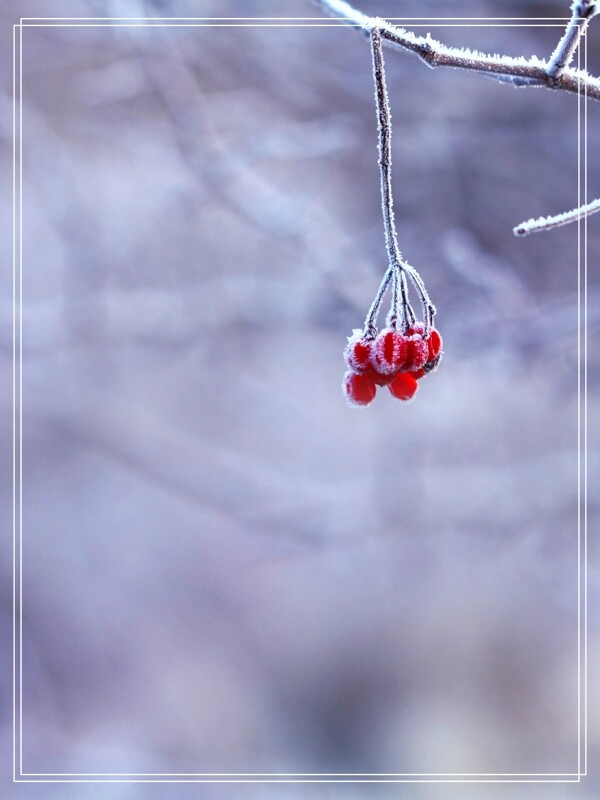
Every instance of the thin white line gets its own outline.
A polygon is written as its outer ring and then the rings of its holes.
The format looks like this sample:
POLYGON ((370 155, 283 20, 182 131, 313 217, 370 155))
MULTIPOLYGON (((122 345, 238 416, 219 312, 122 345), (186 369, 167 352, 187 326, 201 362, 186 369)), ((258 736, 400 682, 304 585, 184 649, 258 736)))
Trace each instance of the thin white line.
MULTIPOLYGON (((261 20, 323 21, 327 17, 256 17, 248 16, 246 17, 118 17, 119 20, 148 21, 181 21, 192 20, 197 21, 216 20, 220 21, 261 20)), ((542 19, 547 21, 552 20, 559 22, 566 22, 571 21, 569 17, 478 17, 385 17, 389 21, 411 21, 421 20, 425 22, 432 20, 443 22, 447 21, 476 20, 521 21, 527 21, 534 22, 542 19)), ((116 18, 110 17, 70 17, 20 17, 21 22, 32 20, 57 20, 62 21, 73 20, 102 21, 116 18)), ((346 24, 344 20, 332 18, 332 21, 338 21, 342 24, 346 24)))
MULTIPOLYGON (((584 710, 584 773, 587 774, 587 749, 588 745, 587 734, 588 723, 587 694, 587 669, 588 647, 587 637, 588 631, 587 625, 588 619, 587 596, 587 564, 588 502, 588 238, 587 234, 588 222, 587 216, 584 220, 584 301, 583 305, 584 315, 584 422, 583 426, 584 444, 584 468, 583 472, 584 480, 584 605, 583 609, 584 619, 584 710)), ((587 84, 584 89, 585 98, 584 113, 584 199, 587 204, 588 190, 588 117, 587 84)), ((587 69, 588 62, 587 57, 588 52, 586 35, 584 54, 584 68, 587 69)))
POLYGON ((233 777, 249 776, 254 777, 266 777, 270 776, 281 777, 349 777, 353 776, 372 777, 397 777, 402 776, 413 777, 424 776, 445 777, 493 777, 497 776, 504 777, 537 777, 574 778, 579 777, 579 772, 551 773, 253 773, 249 772, 241 773, 98 773, 80 773, 22 772, 21 776, 34 777, 51 776, 82 777, 98 775, 102 776, 121 777, 129 776, 140 777, 160 777, 164 776, 191 777, 216 777, 222 775, 233 777))
MULTIPOLYGON (((22 772, 23 762, 23 694, 22 687, 23 615, 22 559, 23 553, 22 533, 23 529, 22 518, 23 499, 22 494, 22 438, 23 412, 22 395, 23 375, 22 362, 23 356, 22 315, 22 262, 23 256, 22 233, 22 184, 22 106, 23 91, 22 70, 22 27, 337 27, 349 27, 344 21, 334 24, 321 22, 317 25, 300 24, 296 25, 231 25, 176 25, 172 24, 160 25, 153 24, 160 18, 154 18, 139 25, 124 25, 119 23, 79 25, 23 24, 25 19, 107 19, 103 18, 58 18, 22 18, 19 27, 20 46, 19 51, 20 68, 19 73, 19 230, 19 302, 20 306, 19 327, 19 361, 20 365, 19 380, 19 455, 20 490, 19 497, 19 528, 20 532, 19 545, 20 637, 19 645, 20 659, 20 740, 19 744, 20 760, 20 775, 55 775, 60 776, 103 775, 102 773, 26 773, 22 772)), ((39 783, 191 783, 579 783, 582 772, 578 763, 578 773, 386 773, 378 775, 452 776, 457 779, 434 780, 423 778, 396 780, 284 780, 280 778, 267 780, 232 780, 228 779, 206 780, 118 780, 107 777, 90 780, 13 779, 14 782, 39 783), (508 776, 536 776, 552 779, 507 779, 508 776), (481 779, 481 775, 502 777, 493 780, 481 779)), ((452 25, 417 25, 413 27, 560 27, 539 23, 534 25, 476 25, 472 24, 452 25)), ((587 104, 585 104, 585 192, 587 198, 587 104)), ((584 307, 585 317, 585 358, 587 361, 587 286, 586 282, 584 307)), ((111 773, 115 775, 177 775, 177 773, 111 773)), ((585 405, 584 426, 587 421, 587 362, 585 368, 585 405)), ((585 278, 587 282, 587 220, 585 220, 585 278)), ((368 773, 328 773, 324 775, 372 775, 368 773)), ((286 18, 211 18, 216 19, 290 19, 286 18)), ((584 497, 587 504, 587 472, 585 478, 584 497)), ((204 775, 236 775, 231 773, 207 773, 204 775)), ((285 774, 267 773, 254 775, 277 776, 285 774)), ((285 773, 289 776, 300 777, 305 774, 285 773)), ((585 523, 587 535, 587 505, 585 511, 585 523)), ((202 775, 202 773, 183 773, 179 775, 202 775)), ((448 18, 453 19, 489 19, 485 18, 448 18)), ((587 453, 585 453, 585 468, 587 470, 587 453)), ((237 775, 252 775, 254 773, 238 773, 237 775)), ((118 18, 123 19, 145 19, 141 18, 118 18)), ((587 637, 587 615, 585 632, 587 637)), ((587 560, 585 565, 587 581, 587 560)), ((587 727, 587 707, 585 719, 587 727)), ((189 19, 185 18, 165 18, 170 19, 189 19)), ((208 18, 188 18, 193 19, 212 19, 208 18)), ((578 117, 578 130, 581 123, 578 117)), ((394 19, 412 19, 408 18, 389 18, 394 19)), ((587 447, 587 435, 584 441, 587 447)), ((586 537, 586 559, 587 555, 587 541, 586 537)), ((586 582, 586 600, 587 604, 587 586, 586 582)), ((577 711, 581 714, 581 705, 577 711)), ((314 19, 310 18, 292 18, 297 19, 314 19)), ((516 18, 498 18, 503 19, 520 19, 516 18)), ((586 726, 586 747, 587 743, 587 730, 586 726)), ((580 637, 580 626, 577 633, 580 637)), ((578 169, 578 182, 580 177, 578 169)))
POLYGON ((23 293, 23 194, 23 45, 23 28, 19 25, 19 311, 19 460, 19 613, 20 617, 19 640, 19 706, 20 714, 19 737, 19 772, 23 772, 23 337, 22 333, 23 317, 22 307, 23 293))
MULTIPOLYGON (((203 27, 256 27, 267 28, 271 27, 330 28, 343 28, 362 27, 357 23, 345 23, 341 24, 336 22, 316 23, 307 24, 301 23, 236 23, 232 24, 220 23, 159 23, 155 24, 141 23, 115 23, 111 22, 106 24, 68 23, 52 23, 48 24, 36 23, 25 23, 22 27, 43 27, 47 28, 54 27, 131 27, 136 28, 167 27, 182 27, 186 28, 203 27)), ((412 28, 441 28, 456 27, 463 28, 468 27, 477 28, 496 27, 513 28, 531 27, 540 28, 544 27, 553 28, 562 28, 564 25, 554 24, 534 24, 518 25, 514 24, 498 25, 474 24, 462 24, 434 25, 414 24, 412 28)))
POLYGON ((13 340, 13 618, 12 622, 13 676, 13 781, 16 777, 17 767, 16 736, 17 730, 16 685, 17 674, 16 667, 16 649, 17 637, 16 632, 17 586, 16 582, 17 548, 17 527, 16 523, 17 515, 16 490, 17 473, 16 466, 16 455, 17 433, 16 429, 17 415, 17 394, 16 373, 17 369, 16 348, 16 327, 17 309, 16 305, 17 281, 17 260, 16 256, 17 224, 16 175, 17 170, 16 161, 16 77, 17 70, 16 57, 16 38, 17 25, 13 25, 13 324, 12 328, 13 340))
MULTIPOLYGON (((582 501, 581 490, 581 217, 577 225, 578 247, 577 292, 578 303, 577 308, 577 407, 578 411, 577 428, 578 459, 577 464, 577 710, 577 737, 578 773, 581 774, 581 505, 582 501)), ((581 81, 578 79, 578 92, 577 96, 578 116, 578 180, 577 184, 578 208, 581 204, 581 81)), ((578 70, 581 66, 581 48, 577 50, 578 70)))
POLYGON ((378 780, 347 780, 343 779, 321 780, 306 779, 294 780, 281 779, 271 780, 243 780, 229 779, 183 780, 179 779, 171 780, 122 780, 112 779, 86 780, 81 779, 73 780, 46 780, 20 779, 15 782, 34 783, 158 783, 374 783, 501 783, 580 783, 580 777, 570 779, 550 780, 488 780, 482 779, 466 780, 462 779, 458 780, 403 779, 395 780, 386 779, 378 780))

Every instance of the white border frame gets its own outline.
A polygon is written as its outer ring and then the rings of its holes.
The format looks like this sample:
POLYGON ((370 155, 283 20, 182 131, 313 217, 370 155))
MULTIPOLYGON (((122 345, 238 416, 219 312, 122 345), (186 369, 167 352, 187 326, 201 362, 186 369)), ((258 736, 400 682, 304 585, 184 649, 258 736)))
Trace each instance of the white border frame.
MULTIPOLYGON (((578 221, 578 580, 578 765, 575 773, 218 773, 31 773, 23 771, 23 706, 22 683, 23 644, 22 481, 22 435, 23 427, 22 394, 23 355, 22 351, 23 187, 23 83, 22 78, 23 28, 30 27, 350 27, 342 20, 319 17, 186 17, 156 18, 116 17, 23 17, 13 27, 13 766, 13 783, 579 783, 587 773, 587 427, 587 217, 578 221)), ((533 18, 437 17, 394 17, 389 20, 410 22, 410 27, 564 27, 569 19, 552 17, 533 18)), ((587 203, 587 97, 578 92, 578 206, 587 203)), ((583 48, 584 69, 587 69, 587 38, 584 33, 583 47, 578 48, 579 67, 583 48)))

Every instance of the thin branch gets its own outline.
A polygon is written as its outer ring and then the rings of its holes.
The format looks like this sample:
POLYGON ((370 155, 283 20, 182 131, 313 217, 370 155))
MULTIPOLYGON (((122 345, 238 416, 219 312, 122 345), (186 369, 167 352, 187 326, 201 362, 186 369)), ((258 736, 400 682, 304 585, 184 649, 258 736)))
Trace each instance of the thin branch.
POLYGON ((600 211, 600 198, 587 204, 567 212, 561 213, 553 216, 543 217, 528 220, 516 226, 513 230, 514 234, 518 236, 524 236, 534 233, 548 230, 577 221, 600 211))
POLYGON ((391 115, 384 71, 384 66, 380 35, 378 29, 373 29, 371 35, 371 43, 378 128, 378 145, 379 155, 378 160, 380 172, 382 207, 386 245, 390 264, 394 266, 399 266, 402 258, 398 245, 394 219, 393 200, 391 182, 391 115))
MULTIPOLYGON (((560 68, 560 58, 569 58, 569 43, 573 44, 573 53, 580 39, 581 33, 569 34, 564 54, 558 56, 559 68, 552 64, 552 59, 548 62, 534 56, 530 58, 491 55, 467 49, 452 48, 435 40, 428 35, 423 37, 381 19, 365 15, 344 0, 314 0, 325 12, 361 29, 368 34, 375 28, 379 30, 381 39, 390 44, 415 53, 431 67, 448 67, 478 72, 518 86, 545 86, 549 88, 575 93, 580 92, 593 100, 600 100, 600 79, 580 70, 569 67, 560 68)), ((595 11, 595 4, 585 0, 573 4, 573 16, 567 30, 573 25, 573 20, 577 14, 577 27, 585 26, 595 11), (579 16, 579 8, 586 9, 583 16, 579 16)))
POLYGON ((399 249, 394 219, 393 200, 391 180, 391 115, 385 77, 385 69, 379 28, 375 27, 371 29, 371 44, 378 125, 379 161, 384 231, 390 266, 398 273, 394 278, 394 295, 391 318, 396 322, 397 309, 400 304, 402 320, 402 327, 404 331, 410 326, 414 313, 408 300, 406 281, 402 279, 404 273, 408 274, 420 297, 423 308, 424 320, 424 335, 427 336, 432 325, 435 311, 421 278, 417 271, 405 262, 399 249), (399 293, 401 297, 401 304, 397 302, 399 293))
MULTIPOLYGON (((400 309, 400 286, 399 275, 402 274, 399 269, 394 269, 392 283, 392 295, 391 308, 387 318, 386 323, 389 327, 396 329, 398 320, 398 313, 400 309)), ((402 310, 402 320, 406 311, 402 310)))
MULTIPOLYGON (((549 60, 544 61, 534 56, 530 58, 490 55, 467 49, 451 48, 431 38, 429 34, 422 37, 379 18, 367 16, 344 0, 314 0, 325 12, 359 28, 371 36, 375 72, 380 130, 380 152, 389 151, 380 156, 382 183, 382 196, 387 245, 391 260, 395 255, 401 259, 397 246, 391 196, 389 142, 392 127, 385 125, 385 118, 390 119, 386 88, 382 73, 383 57, 381 51, 381 40, 415 53, 431 67, 443 66, 478 72, 486 76, 517 87, 544 87, 576 93, 585 98, 600 100, 600 78, 589 75, 586 71, 569 67, 589 22, 598 10, 595 0, 574 0, 571 5, 571 18, 564 33, 549 60)), ((563 225, 594 213, 600 209, 600 199, 575 209, 555 216, 529 220, 513 228, 515 235, 523 236, 533 232, 546 230, 563 225)), ((424 306, 429 303, 429 313, 436 312, 428 299, 418 273, 407 265, 402 264, 421 296, 424 306)))
POLYGON ((498 82, 510 84, 517 88, 524 87, 541 87, 545 88, 546 84, 535 78, 528 78, 516 76, 485 73, 481 73, 486 77, 491 78, 498 82))
POLYGON ((367 338, 374 338, 377 333, 377 318, 379 314, 383 298, 395 271, 393 267, 389 266, 384 275, 372 304, 367 314, 364 325, 364 333, 367 338))
POLYGON ((571 62, 583 35, 591 18, 595 15, 597 10, 595 0, 574 0, 571 7, 572 11, 572 17, 563 35, 549 61, 548 68, 548 75, 555 80, 571 62))
MULTIPOLYGON (((409 325, 412 326, 416 323, 416 317, 412 308, 408 300, 408 290, 406 278, 406 270, 403 270, 400 274, 399 278, 400 286, 400 293, 402 305, 402 313, 408 321, 409 325)), ((432 319, 433 314, 431 316, 432 319)))

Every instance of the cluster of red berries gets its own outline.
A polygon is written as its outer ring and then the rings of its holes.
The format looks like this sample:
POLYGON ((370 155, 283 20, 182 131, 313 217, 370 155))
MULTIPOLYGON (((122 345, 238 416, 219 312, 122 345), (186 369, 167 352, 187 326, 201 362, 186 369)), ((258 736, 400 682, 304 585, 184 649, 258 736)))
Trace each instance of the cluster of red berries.
POLYGON ((424 334, 424 326, 420 323, 415 323, 404 332, 392 327, 387 327, 376 336, 370 336, 358 328, 349 339, 344 354, 349 370, 344 377, 343 389, 348 402, 354 406, 366 406, 374 400, 378 386, 386 386, 395 398, 405 401, 412 399, 418 389, 418 380, 437 368, 442 355, 442 338, 435 328, 430 329, 426 338, 424 334))

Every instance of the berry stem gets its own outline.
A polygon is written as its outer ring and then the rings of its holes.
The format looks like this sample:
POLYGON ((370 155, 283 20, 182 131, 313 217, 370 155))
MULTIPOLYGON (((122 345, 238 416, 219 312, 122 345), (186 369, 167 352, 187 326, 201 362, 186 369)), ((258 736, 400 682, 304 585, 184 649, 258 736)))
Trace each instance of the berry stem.
POLYGON ((376 323, 383 298, 391 280, 394 272, 393 267, 389 266, 386 271, 381 282, 376 295, 370 307, 365 320, 364 327, 364 334, 366 338, 373 339, 377 334, 377 328, 376 323))
POLYGON ((398 272, 398 279, 394 274, 394 282, 391 319, 395 328, 399 308, 398 289, 401 295, 402 324, 404 329, 416 318, 408 300, 408 292, 405 275, 408 274, 420 298, 423 309, 425 337, 433 325, 433 316, 436 310, 429 297, 422 279, 418 272, 404 260, 398 245, 394 215, 391 170, 391 136, 392 132, 391 115, 385 75, 385 67, 382 48, 380 28, 373 27, 370 34, 378 127, 378 143, 382 206, 385 239, 390 267, 398 272))
POLYGON ((429 296, 424 283, 418 271, 405 262, 404 269, 408 274, 420 298, 423 311, 424 333, 425 338, 429 336, 429 331, 433 326, 433 319, 436 312, 436 309, 429 296))
POLYGON ((378 124, 378 161, 380 172, 382 207, 385 239, 390 265, 401 268, 402 258, 398 245, 395 227, 391 175, 391 115, 385 76, 385 71, 380 32, 378 28, 373 28, 371 32, 371 46, 375 87, 375 95, 378 124))
POLYGON ((387 322, 388 326, 394 329, 397 329, 400 305, 400 292, 399 294, 400 284, 399 271, 396 267, 393 271, 392 284, 392 299, 390 311, 388 315, 387 322))
POLYGON ((395 270, 395 277, 397 281, 398 287, 392 299, 392 310, 390 316, 390 323, 395 329, 397 326, 397 318, 401 319, 401 327, 402 333, 406 333, 406 331, 416 320, 415 314, 408 298, 408 288, 405 270, 401 268, 395 270))

